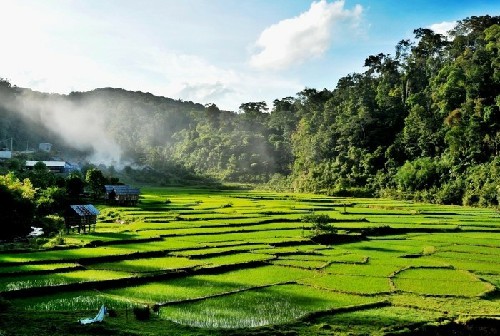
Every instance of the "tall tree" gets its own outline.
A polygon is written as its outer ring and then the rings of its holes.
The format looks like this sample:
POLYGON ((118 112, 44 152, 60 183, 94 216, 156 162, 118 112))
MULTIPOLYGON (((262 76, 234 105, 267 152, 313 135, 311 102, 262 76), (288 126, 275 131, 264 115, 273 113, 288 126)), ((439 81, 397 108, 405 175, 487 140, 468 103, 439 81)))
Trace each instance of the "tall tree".
POLYGON ((31 226, 33 222, 35 213, 35 198, 36 190, 28 179, 21 181, 15 177, 13 173, 9 173, 5 175, 0 175, 0 202, 2 205, 2 211, 0 211, 0 223, 2 227, 0 231, 0 240, 9 240, 18 237, 25 237, 31 230, 31 226))
POLYGON ((106 182, 106 179, 103 174, 102 171, 96 168, 91 168, 86 172, 86 176, 85 178, 86 182, 90 189, 93 197, 95 199, 97 199, 103 195, 104 191, 105 191, 104 186, 106 182))

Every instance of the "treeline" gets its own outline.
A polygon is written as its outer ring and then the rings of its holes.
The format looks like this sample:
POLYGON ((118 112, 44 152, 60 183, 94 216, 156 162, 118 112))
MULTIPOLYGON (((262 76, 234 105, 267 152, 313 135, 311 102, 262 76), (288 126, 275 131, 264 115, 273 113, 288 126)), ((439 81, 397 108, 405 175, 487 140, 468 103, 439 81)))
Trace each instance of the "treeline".
POLYGON ((386 196, 401 197, 451 204, 485 205, 498 205, 500 190, 500 53, 500 17, 470 17, 459 22, 448 38, 427 29, 414 30, 416 41, 402 40, 396 46, 394 56, 383 54, 369 56, 365 62, 366 71, 361 74, 352 74, 341 79, 333 91, 305 90, 293 104, 301 117, 291 138, 293 156, 291 179, 295 188, 302 190, 325 190, 334 194, 354 190, 386 196))
POLYGON ((49 170, 43 162, 37 162, 31 170, 26 169, 21 159, 18 158, 0 162, 0 203, 2 207, 0 214, 0 242, 18 239, 23 239, 32 231, 32 227, 41 228, 45 237, 51 237, 61 232, 64 227, 64 216, 72 204, 85 204, 91 202, 103 202, 104 186, 108 184, 120 184, 119 179, 93 166, 84 167, 83 172, 75 171, 65 175, 55 174, 49 170))
MULTIPOLYGON (((145 174, 150 171, 167 173, 154 181, 159 184, 180 183, 179 176, 194 174, 209 176, 226 181, 267 183, 271 187, 304 191, 323 192, 333 195, 373 195, 408 198, 441 203, 498 206, 500 195, 500 16, 469 17, 459 22, 447 37, 427 29, 415 29, 415 40, 402 40, 395 47, 394 55, 385 54, 371 55, 365 59, 366 72, 350 74, 340 79, 334 90, 306 88, 294 97, 276 99, 270 108, 263 102, 242 103, 239 113, 220 110, 215 104, 204 105, 118 89, 99 89, 89 92, 75 92, 66 96, 45 94, 13 87, 6 80, 0 87, 1 99, 15 101, 34 99, 50 110, 50 103, 63 100, 81 108, 99 112, 102 130, 120 146, 122 161, 131 166, 139 165, 145 174)), ((62 148, 69 147, 54 131, 34 126, 34 118, 19 117, 11 106, 4 103, 2 113, 11 117, 0 119, 0 138, 9 138, 14 131, 19 139, 29 138, 29 141, 52 142, 62 148)), ((90 154, 94 150, 78 148, 79 155, 90 154)), ((43 110, 37 118, 43 120, 43 110)))

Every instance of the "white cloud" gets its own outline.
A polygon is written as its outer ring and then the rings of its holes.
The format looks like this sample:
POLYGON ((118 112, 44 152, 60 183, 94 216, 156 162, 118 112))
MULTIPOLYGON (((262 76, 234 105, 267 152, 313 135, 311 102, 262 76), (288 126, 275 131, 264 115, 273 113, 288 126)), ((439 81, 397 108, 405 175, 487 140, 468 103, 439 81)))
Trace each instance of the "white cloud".
MULTIPOLYGON (((68 93, 72 91, 85 91, 103 87, 116 87, 128 90, 148 92, 157 95, 203 103, 216 103, 221 109, 236 110, 242 102, 269 100, 296 93, 305 86, 293 78, 284 78, 268 73, 255 72, 246 65, 245 52, 241 51, 241 57, 230 62, 220 62, 215 58, 210 59, 204 49, 194 50, 188 36, 185 43, 191 48, 176 48, 170 43, 169 34, 154 37, 153 31, 163 31, 161 26, 140 24, 121 15, 110 14, 104 21, 90 12, 77 11, 79 2, 65 1, 42 2, 33 0, 19 1, 0 0, 0 39, 3 51, 0 55, 0 78, 7 78, 14 85, 44 92, 68 93)), ((227 45, 222 47, 215 45, 214 49, 223 52, 232 47, 227 45)), ((186 32, 180 30, 176 36, 185 36, 186 32)))
POLYGON ((182 99, 197 102, 209 102, 218 101, 224 98, 225 96, 234 92, 234 90, 226 85, 220 82, 214 83, 194 83, 196 84, 184 83, 183 88, 179 91, 179 95, 182 99))
POLYGON ((435 33, 440 34, 444 36, 448 36, 448 32, 454 28, 458 22, 454 21, 443 21, 443 22, 430 25, 428 28, 434 31, 435 33))
POLYGON ((352 10, 344 9, 345 1, 342 0, 331 2, 324 0, 312 3, 310 9, 296 17, 289 19, 283 20, 265 29, 261 34, 256 43, 256 47, 263 49, 251 57, 250 64, 254 67, 260 69, 283 69, 295 64, 301 63, 308 59, 320 56, 330 47, 333 27, 337 24, 346 22, 355 23, 359 20, 363 11, 362 6, 356 5, 352 10))

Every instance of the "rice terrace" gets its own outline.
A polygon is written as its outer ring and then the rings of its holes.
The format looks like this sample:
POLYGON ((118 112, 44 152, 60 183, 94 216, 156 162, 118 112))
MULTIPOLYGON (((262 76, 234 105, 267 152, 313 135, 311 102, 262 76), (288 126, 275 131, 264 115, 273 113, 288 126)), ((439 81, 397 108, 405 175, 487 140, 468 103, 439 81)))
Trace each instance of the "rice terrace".
POLYGON ((119 207, 98 204, 100 212, 95 230, 87 234, 72 233, 56 237, 58 246, 38 252, 5 251, 0 254, 0 295, 12 305, 0 325, 0 329, 16 330, 21 335, 59 335, 71 329, 73 335, 223 335, 236 334, 317 335, 400 334, 429 331, 440 326, 479 321, 483 328, 495 323, 500 315, 500 215, 496 210, 454 206, 443 206, 382 199, 329 197, 310 194, 290 194, 253 190, 184 188, 144 188, 137 206, 119 207), (102 304, 111 312, 102 323, 80 325, 77 320, 95 314, 102 304), (331 233, 318 234, 314 218, 327 218, 331 233))

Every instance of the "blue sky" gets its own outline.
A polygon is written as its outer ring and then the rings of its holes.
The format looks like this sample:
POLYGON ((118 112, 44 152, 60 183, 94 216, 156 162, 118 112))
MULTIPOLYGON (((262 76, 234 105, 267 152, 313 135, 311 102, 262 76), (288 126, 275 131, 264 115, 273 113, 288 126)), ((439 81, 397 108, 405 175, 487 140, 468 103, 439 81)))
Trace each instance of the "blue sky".
POLYGON ((12 84, 46 92, 68 93, 72 91, 85 91, 100 87, 117 87, 202 103, 216 103, 221 109, 237 110, 241 103, 256 101, 272 102, 276 98, 292 96, 306 87, 333 89, 339 78, 353 72, 360 72, 365 58, 372 54, 393 53, 395 44, 403 38, 411 38, 413 29, 421 27, 432 27, 439 30, 452 26, 454 21, 474 15, 500 15, 500 1, 488 0, 357 0, 334 1, 329 0, 119 0, 0 0, 0 77, 9 79, 12 84))

